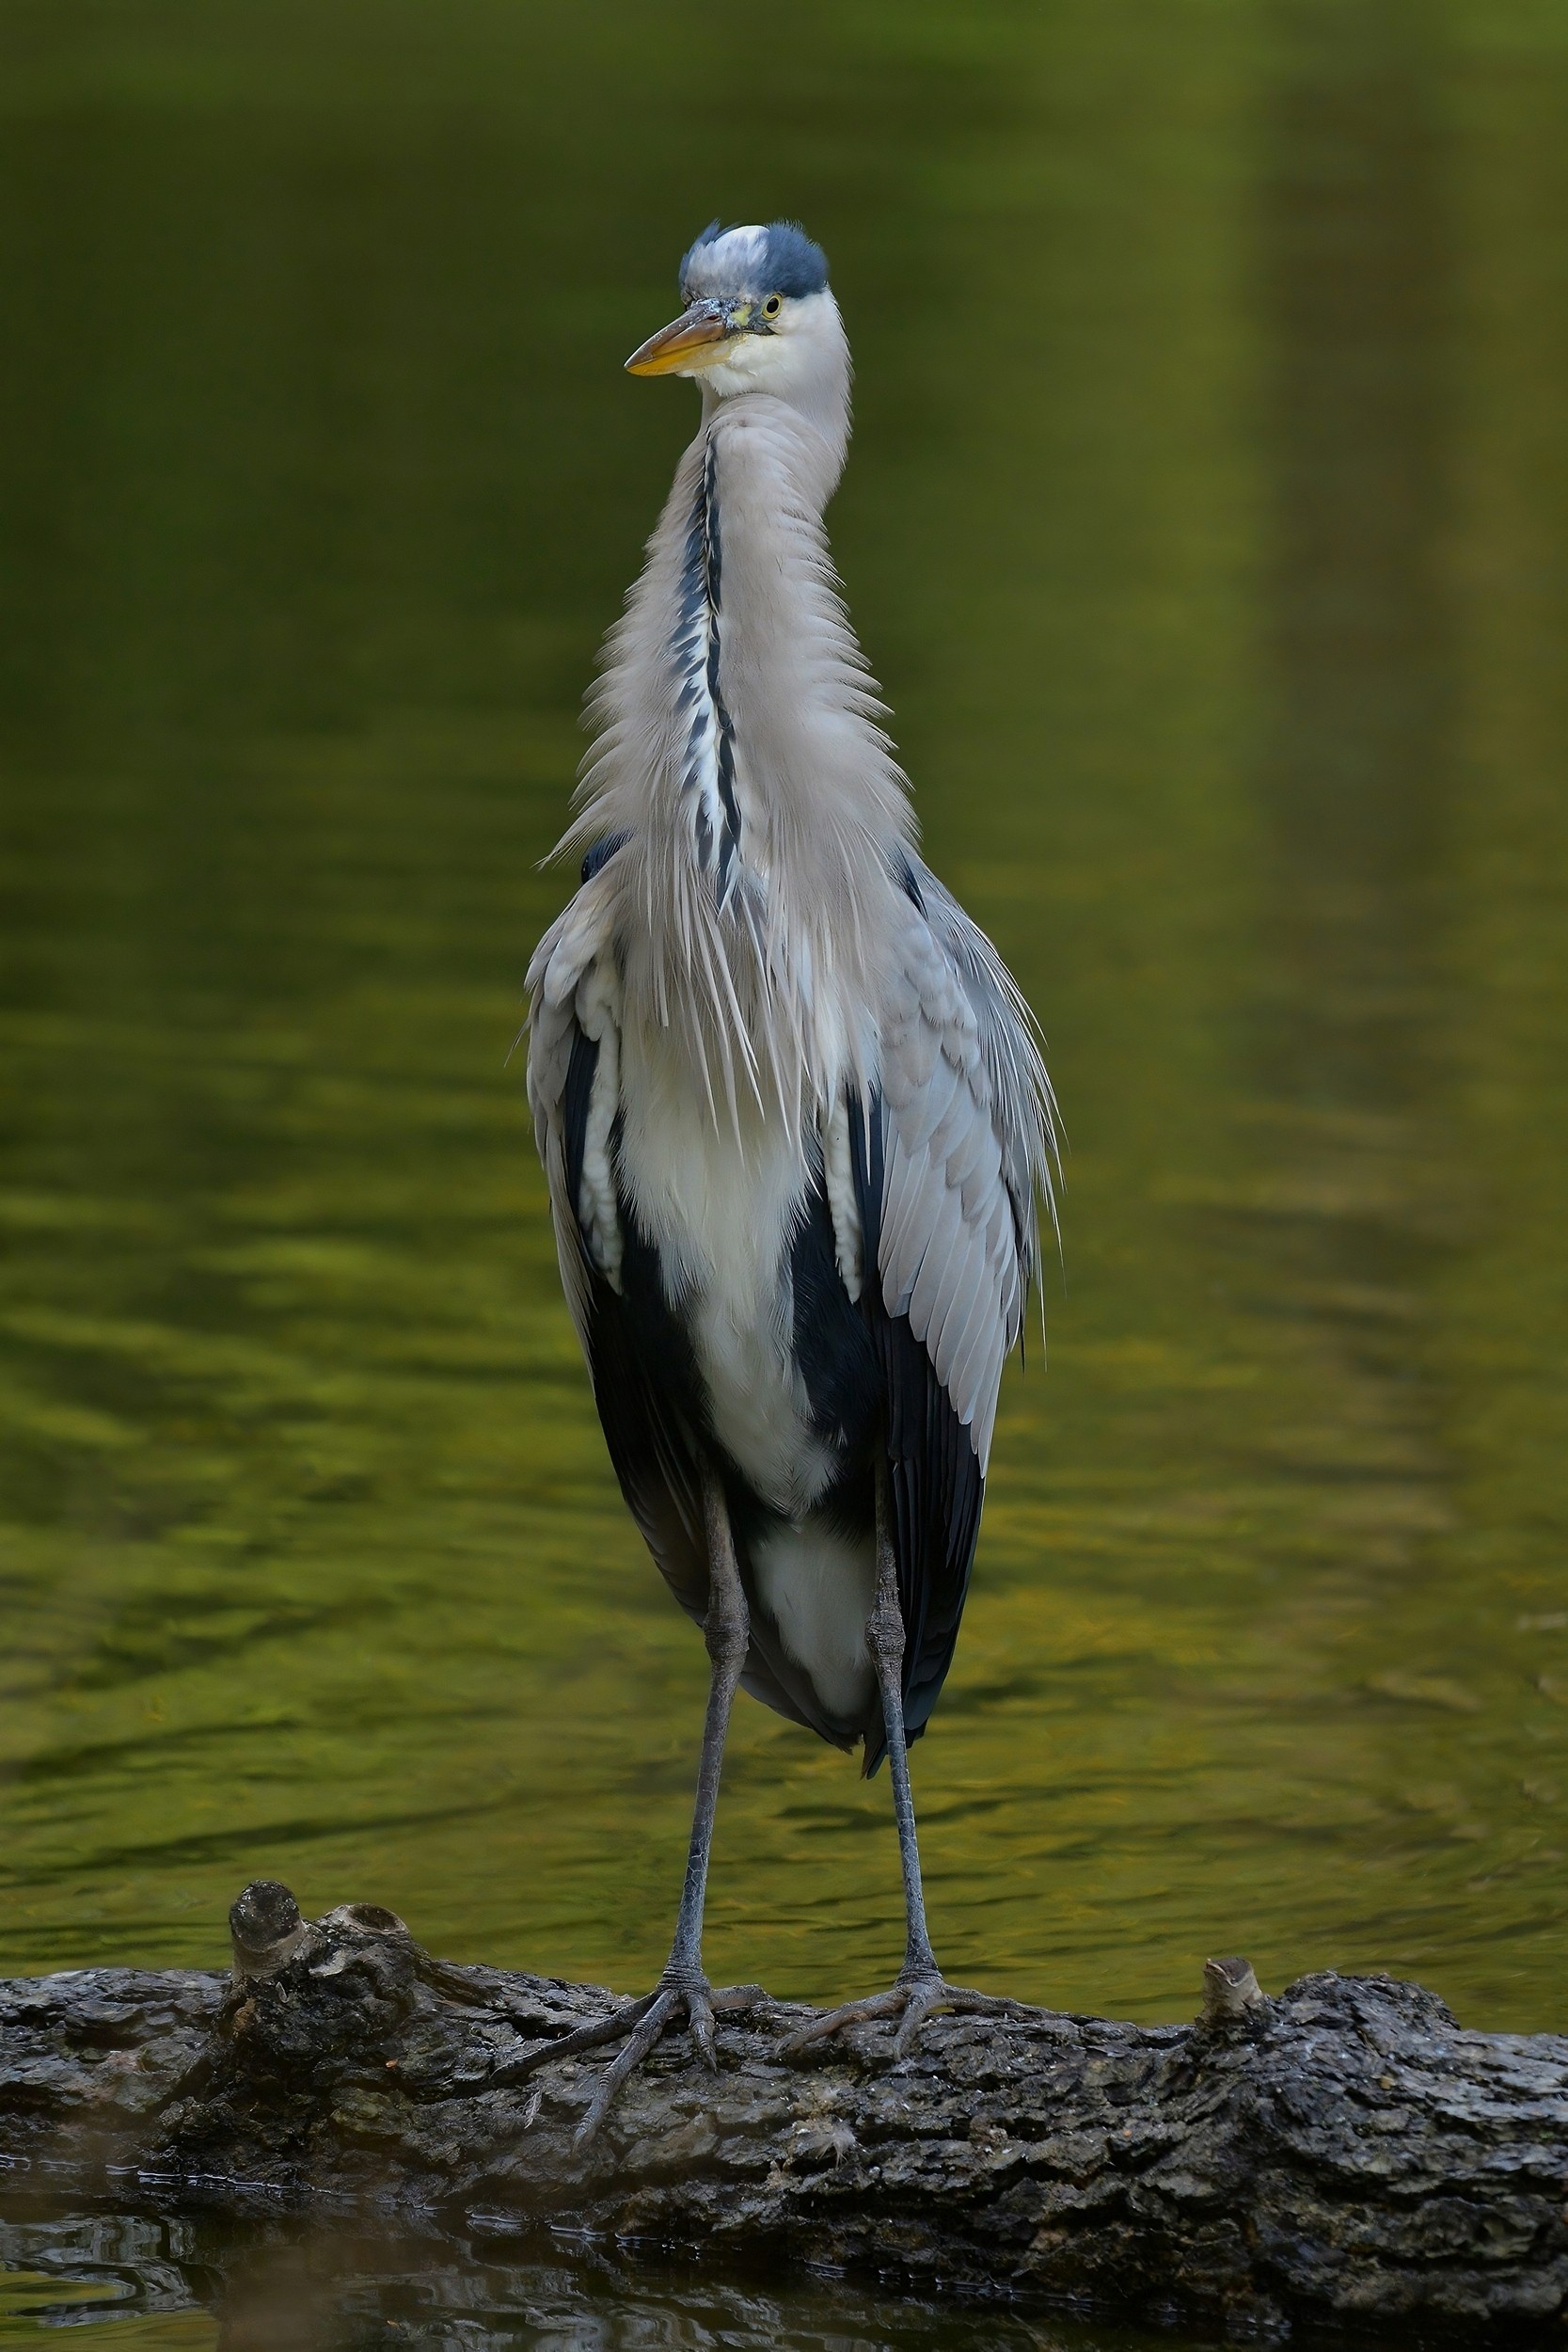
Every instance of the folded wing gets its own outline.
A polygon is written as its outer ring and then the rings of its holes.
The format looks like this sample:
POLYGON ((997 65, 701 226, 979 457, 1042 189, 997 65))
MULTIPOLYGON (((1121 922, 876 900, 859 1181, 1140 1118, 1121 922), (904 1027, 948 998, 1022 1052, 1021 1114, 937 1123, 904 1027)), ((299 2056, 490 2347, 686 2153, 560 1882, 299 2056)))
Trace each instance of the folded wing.
POLYGON ((905 1718, 911 1738, 925 1727, 952 1658, 973 1561, 1003 1364, 1019 1337, 1037 1250, 1037 1187, 1049 1199, 1054 1106, 1027 1009, 990 943, 926 867, 910 858, 888 994, 881 1009, 879 1072, 850 1127, 866 1275, 863 1306, 871 1323, 884 1379, 895 1548, 906 1631, 905 1718))

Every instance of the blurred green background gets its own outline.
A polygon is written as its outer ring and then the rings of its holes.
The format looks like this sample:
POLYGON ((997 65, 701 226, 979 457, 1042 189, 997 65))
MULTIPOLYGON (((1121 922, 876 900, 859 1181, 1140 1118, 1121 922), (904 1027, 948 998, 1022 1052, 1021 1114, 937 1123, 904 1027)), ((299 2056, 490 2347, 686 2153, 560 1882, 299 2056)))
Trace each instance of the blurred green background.
MULTIPOLYGON (((1318 1964, 1418 1974, 1481 2026, 1568 2025, 1568 1303, 1561 1197, 1568 1154, 1568 16, 1524 0, 856 0, 777 9, 498 0, 0 0, 0 1969, 224 1958, 226 1904, 249 1876, 281 1875, 308 1907, 374 1899, 444 1952, 644 1986, 665 1953, 685 1840, 706 1664, 619 1504, 559 1292, 514 1045, 530 946, 570 884, 537 864, 566 820, 580 694, 695 414, 690 388, 625 380, 623 355, 673 311, 677 256, 704 221, 799 215, 828 247, 857 355, 857 444, 831 520, 857 625, 892 701, 932 862, 994 933, 1043 1017, 1070 1139, 1063 1268, 1047 1267, 1050 1362, 1008 1375, 974 1595, 948 1693, 916 1761, 937 1947, 953 1974, 1054 2004, 1153 2018, 1194 2013, 1206 1952, 1246 1950, 1268 1987, 1318 1964)), ((886 1787, 753 1707, 737 1717, 715 1852, 713 1972, 824 1999, 885 1980, 902 1939, 886 1787)))

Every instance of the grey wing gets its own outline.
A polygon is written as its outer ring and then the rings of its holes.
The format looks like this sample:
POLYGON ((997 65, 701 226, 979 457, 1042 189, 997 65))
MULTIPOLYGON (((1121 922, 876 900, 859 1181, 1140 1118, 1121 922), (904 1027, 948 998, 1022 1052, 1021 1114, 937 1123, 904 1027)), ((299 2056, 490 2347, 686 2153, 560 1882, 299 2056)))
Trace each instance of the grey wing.
POLYGON ((563 1288, 589 1369, 606 1441, 625 1498, 673 1596, 700 1623, 706 1612, 708 1577, 703 1530, 700 1464, 691 1402, 667 1375, 681 1335, 648 1327, 662 1307, 657 1278, 623 1212, 614 1178, 614 1125, 618 1109, 619 1008, 611 939, 612 896, 594 875, 542 941, 530 970, 529 1094, 547 1184, 563 1288))
POLYGON ((882 1025, 881 1080, 888 1131, 878 1258, 888 1310, 905 1313, 974 1447, 983 1473, 989 1455, 1003 1365, 1018 1338, 1037 1256, 1037 1197, 1043 1195, 1054 1219, 1052 1165, 1056 1155, 1056 1112, 1032 1015, 993 946, 937 878, 911 855, 908 866, 898 978, 882 1025))
MULTIPOLYGON (((1018 1338, 1036 1251, 1035 1185, 1046 1180, 1053 1136, 1052 1096, 1026 1009, 994 951, 944 889, 911 859, 904 880, 892 978, 880 1011, 879 1077, 848 1136, 863 1269, 862 1301, 880 1367, 900 1601, 905 1626, 904 1713, 907 1736, 919 1737, 939 1695, 957 1641, 979 1526, 985 1474, 1004 1360, 1018 1338)), ((879 1763, 884 1741, 876 1728, 867 1733, 867 1771, 879 1763)))

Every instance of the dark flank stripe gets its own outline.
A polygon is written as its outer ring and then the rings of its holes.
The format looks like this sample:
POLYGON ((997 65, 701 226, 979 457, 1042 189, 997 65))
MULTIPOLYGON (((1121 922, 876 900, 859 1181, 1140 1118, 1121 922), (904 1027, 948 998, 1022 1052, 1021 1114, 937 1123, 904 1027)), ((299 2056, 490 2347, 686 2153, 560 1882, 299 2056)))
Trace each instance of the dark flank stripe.
MULTIPOLYGON (((862 1224, 863 1265, 860 1308, 880 1371, 886 1458, 889 1466, 900 1605, 907 1637, 903 1675, 905 1729, 911 1741, 923 1733, 942 1686, 954 1652, 978 1534, 984 1482, 977 1457, 924 1344, 915 1339, 906 1314, 889 1314, 882 1294, 879 1267, 881 1207, 884 1195, 886 1111, 876 1089, 864 1106, 851 1099, 849 1121, 852 1178, 862 1224)), ((879 1724, 866 1735, 865 1771, 875 1772, 886 1749, 879 1724)))

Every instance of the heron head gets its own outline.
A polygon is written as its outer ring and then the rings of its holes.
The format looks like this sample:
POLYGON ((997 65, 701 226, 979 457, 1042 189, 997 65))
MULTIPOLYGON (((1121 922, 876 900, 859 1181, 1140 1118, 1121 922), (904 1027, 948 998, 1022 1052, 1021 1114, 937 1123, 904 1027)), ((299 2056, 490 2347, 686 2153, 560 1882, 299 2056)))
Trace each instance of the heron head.
POLYGON ((638 348, 625 364, 636 375, 675 374, 701 377, 705 389, 721 397, 747 391, 772 391, 810 410, 830 384, 847 384, 847 355, 841 321, 829 285, 826 257, 797 224, 785 221, 721 230, 717 220, 690 246, 681 265, 682 314, 638 348))

